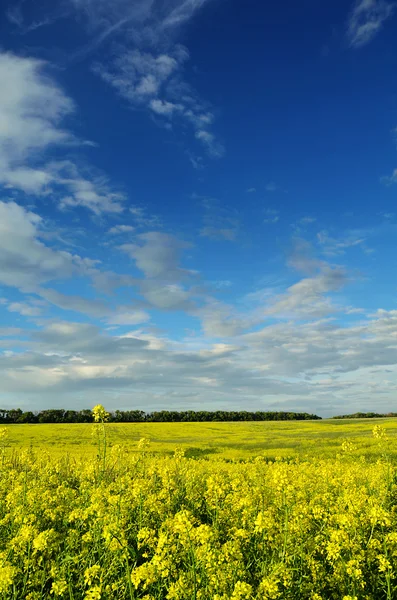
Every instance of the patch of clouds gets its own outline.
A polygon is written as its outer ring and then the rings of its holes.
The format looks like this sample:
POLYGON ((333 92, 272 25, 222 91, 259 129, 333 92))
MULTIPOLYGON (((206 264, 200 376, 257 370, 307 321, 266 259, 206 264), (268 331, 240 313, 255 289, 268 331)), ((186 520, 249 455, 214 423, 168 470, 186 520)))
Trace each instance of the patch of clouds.
POLYGON ((129 234, 135 231, 135 227, 128 225, 117 225, 109 229, 108 233, 114 235, 125 234, 129 234))
POLYGON ((0 182, 4 185, 21 189, 28 193, 41 193, 51 181, 51 176, 44 170, 29 164, 50 147, 68 145, 77 142, 72 134, 61 128, 62 121, 74 111, 74 104, 50 78, 44 74, 44 63, 35 59, 23 58, 10 53, 0 52, 0 79, 7 94, 0 94, 0 182))
POLYGON ((39 239, 42 220, 38 215, 25 209, 14 202, 7 203, 0 200, 0 282, 5 285, 15 287, 27 291, 34 291, 39 284, 56 279, 68 278, 79 271, 79 262, 78 257, 64 251, 57 251, 47 246, 39 239))
POLYGON ((220 240, 235 241, 238 232, 234 229, 224 229, 207 226, 208 227, 203 227, 200 231, 200 236, 208 238, 214 240, 220 240))
MULTIPOLYGON (((61 406, 67 398, 69 407, 83 393, 88 403, 99 398, 110 409, 120 408, 120 398, 128 397, 125 406, 139 406, 151 411, 159 403, 167 407, 193 408, 195 402, 201 402, 202 406, 255 409, 267 407, 314 411, 324 414, 329 404, 340 409, 334 412, 350 412, 352 407, 369 410, 383 406, 387 408, 397 388, 397 311, 378 311, 357 324, 346 327, 324 318, 305 321, 265 324, 257 331, 235 335, 233 343, 208 341, 204 346, 189 351, 167 339, 137 329, 121 336, 110 335, 91 325, 58 321, 46 324, 41 331, 24 332, 30 337, 30 345, 25 351, 14 354, 0 354, 0 369, 3 393, 19 395, 20 405, 30 404, 28 399, 41 398, 39 408, 52 402, 55 392, 61 406), (109 401, 108 392, 112 394, 114 405, 109 401)), ((241 330, 239 324, 229 323, 229 328, 222 331, 223 335, 241 330)))
POLYGON ((107 318, 107 323, 110 325, 116 325, 120 326, 131 325, 136 325, 144 323, 150 320, 150 315, 146 312, 142 310, 132 310, 127 307, 119 308, 118 311, 107 318))
POLYGON ((263 222, 266 224, 274 224, 278 222, 280 218, 279 213, 279 211, 275 209, 266 209, 265 212, 266 217, 265 218, 263 222))
POLYGON ((350 14, 347 24, 347 29, 346 34, 348 42, 351 47, 358 48, 362 47, 369 43, 381 30, 385 22, 393 15, 395 8, 395 3, 387 0, 357 0, 350 14))
POLYGON ((295 235, 298 236, 303 235, 307 230, 308 226, 313 225, 317 220, 317 218, 312 216, 307 215, 298 219, 296 222, 291 224, 291 226, 293 230, 295 235))
POLYGON ((153 231, 139 234, 135 238, 137 243, 133 244, 124 244, 119 248, 125 252, 135 261, 137 268, 143 272, 146 278, 159 278, 166 281, 180 280, 181 276, 190 273, 179 266, 181 252, 183 249, 190 248, 191 244, 182 241, 171 235, 161 232, 153 231))
POLYGON ((75 107, 72 101, 47 73, 49 67, 47 63, 35 59, 17 56, 11 53, 0 52, 0 79, 7 94, 0 94, 0 184, 7 188, 33 195, 59 198, 59 206, 84 206, 97 214, 104 212, 121 212, 124 195, 111 191, 105 177, 100 175, 82 176, 79 167, 70 161, 47 161, 46 157, 49 151, 85 145, 84 141, 78 139, 69 131, 61 126, 73 114, 75 107))
POLYGON ((381 179, 381 183, 382 183, 387 186, 390 186, 396 183, 397 183, 397 169, 394 169, 393 173, 389 176, 383 176, 381 179))
POLYGON ((214 116, 198 98, 196 93, 181 79, 185 64, 189 58, 189 54, 186 48, 180 45, 174 45, 167 53, 159 53, 154 49, 150 51, 138 49, 128 50, 116 57, 110 65, 98 64, 94 65, 94 72, 115 89, 134 108, 145 108, 163 122, 168 128, 174 126, 177 122, 190 125, 193 129, 195 137, 204 147, 208 155, 215 158, 221 157, 224 152, 224 148, 210 129, 214 116))
POLYGON ((133 205, 129 207, 129 211, 135 224, 136 228, 142 228, 151 229, 155 228, 157 229, 163 227, 159 217, 156 215, 148 215, 146 209, 139 206, 133 205))
POLYGON ((337 239, 330 236, 326 230, 324 230, 317 233, 317 238, 318 244, 322 247, 322 251, 325 255, 332 256, 343 255, 347 249, 358 246, 362 249, 365 250, 366 237, 357 237, 353 234, 341 239, 337 239))
MULTIPOLYGON (((314 258, 311 245, 297 239, 288 264, 298 270, 308 274, 283 291, 267 289, 251 295, 249 306, 242 309, 202 295, 200 304, 184 283, 193 275, 181 266, 182 253, 188 246, 173 236, 151 231, 151 235, 142 234, 132 248, 125 249, 145 276, 136 282, 147 303, 165 310, 183 310, 200 321, 202 330, 190 340, 173 340, 149 331, 145 324, 149 316, 143 307, 131 305, 120 306, 105 314, 108 307, 95 306, 96 316, 110 327, 133 325, 132 330, 122 335, 111 334, 94 325, 57 320, 37 322, 41 329, 31 330, 11 329, 2 333, 11 337, 0 356, 0 373, 3 393, 18 400, 18 404, 29 403, 28 396, 41 407, 52 402, 55 394, 60 404, 71 405, 84 395, 87 402, 98 399, 112 409, 121 407, 120 398, 127 398, 126 407, 141 403, 147 410, 154 409, 157 403, 192 408, 194 401, 213 408, 221 406, 255 409, 270 407, 324 412, 329 403, 344 408, 334 412, 346 412, 359 403, 358 409, 373 409, 368 398, 368 389, 390 402, 397 387, 397 310, 379 310, 367 315, 362 309, 335 304, 334 297, 351 280, 343 268, 314 258), (17 353, 10 352, 16 342, 12 338, 22 335, 29 339, 17 353), (343 315, 354 320, 336 322, 343 315), (109 405, 108 394, 112 395, 114 406, 109 405)), ((79 299, 46 289, 46 300, 84 311, 89 305, 79 305, 79 299)), ((86 269, 97 268, 88 261, 86 269)))
POLYGON ((226 304, 214 299, 209 299, 204 306, 197 309, 192 313, 200 319, 202 330, 204 335, 209 338, 228 338, 237 336, 249 329, 259 321, 254 314, 248 314, 237 311, 234 307, 226 304))
POLYGON ((161 232, 153 231, 136 235, 134 239, 135 243, 122 245, 118 248, 126 253, 135 263, 136 267, 143 273, 143 278, 135 280, 141 294, 149 306, 164 310, 184 310, 188 311, 194 309, 195 305, 193 301, 194 288, 188 283, 197 277, 197 271, 181 267, 182 252, 191 247, 190 243, 183 241, 172 235, 161 232))
POLYGON ((42 315, 42 309, 37 306, 33 306, 26 302, 12 302, 8 304, 7 309, 10 312, 14 312, 18 313, 23 316, 28 317, 34 317, 42 315))
POLYGON ((41 297, 50 303, 66 311, 78 312, 86 315, 90 317, 101 318, 109 314, 111 310, 108 304, 96 298, 85 298, 79 295, 64 294, 54 289, 50 288, 39 287, 35 292, 41 297))
MULTIPOLYGON (((18 289, 24 293, 34 294, 42 300, 28 298, 29 302, 17 302, 9 303, 7 309, 12 312, 18 312, 25 316, 38 316, 42 311, 42 306, 53 305, 63 310, 78 312, 93 318, 111 318, 114 310, 109 303, 96 298, 87 298, 74 294, 64 294, 47 285, 76 277, 85 278, 107 294, 111 293, 115 287, 126 285, 131 286, 136 284, 136 280, 131 277, 98 270, 99 261, 47 246, 40 238, 45 226, 43 218, 13 202, 0 202, 0 284, 18 289)), ((132 305, 128 310, 133 311, 132 305)))
POLYGON ((219 241, 225 240, 228 241, 235 241, 239 235, 241 226, 240 221, 240 216, 237 210, 221 203, 220 201, 214 198, 193 194, 192 198, 199 202, 204 211, 203 220, 203 226, 199 232, 200 236, 219 241))
MULTIPOLYGON (((188 23, 205 4, 209 4, 212 0, 168 0, 164 1, 136 0, 132 3, 127 0, 66 0, 58 10, 58 18, 67 16, 85 22, 90 41, 77 51, 69 60, 80 60, 111 40, 118 40, 111 50, 113 57, 106 62, 97 62, 92 69, 135 109, 145 109, 161 124, 169 130, 177 125, 182 128, 191 126, 194 137, 209 156, 216 158, 223 155, 224 149, 211 129, 214 120, 214 116, 207 103, 201 100, 196 92, 184 79, 184 69, 189 57, 188 49, 176 42, 182 26, 188 23)), ((21 11, 11 11, 15 22, 23 22, 21 11)), ((56 19, 57 12, 50 17, 45 17, 50 21, 56 19)), ((195 158, 197 164, 203 160, 200 156, 195 158)))
POLYGON ((274 299, 269 307, 265 309, 265 315, 275 315, 279 318, 290 319, 296 318, 301 319, 309 319, 325 317, 340 310, 334 303, 328 294, 339 291, 350 281, 342 268, 334 268, 327 266, 322 268, 321 272, 315 276, 302 279, 288 288, 287 291, 274 299))
POLYGON ((123 193, 111 191, 107 178, 102 175, 93 175, 89 178, 85 177, 81 173, 75 164, 69 161, 50 163, 49 168, 50 172, 55 174, 54 180, 58 186, 61 186, 62 191, 66 189, 67 195, 60 194, 60 207, 64 209, 71 208, 78 206, 84 207, 97 215, 104 213, 121 213, 124 209, 122 202, 126 199, 123 193))

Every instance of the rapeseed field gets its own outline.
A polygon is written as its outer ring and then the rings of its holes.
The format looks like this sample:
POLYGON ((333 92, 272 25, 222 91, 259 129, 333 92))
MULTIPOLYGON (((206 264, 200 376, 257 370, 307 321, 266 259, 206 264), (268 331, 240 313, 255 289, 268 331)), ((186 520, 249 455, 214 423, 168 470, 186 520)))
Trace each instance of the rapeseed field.
MULTIPOLYGON (((354 448, 352 452, 358 457, 364 455, 374 460, 379 457, 379 448, 372 443, 372 428, 376 422, 386 428, 391 439, 397 436, 397 419, 371 419, 341 420, 325 419, 321 421, 239 422, 135 423, 107 423, 108 438, 111 444, 123 446, 125 452, 134 453, 138 451, 137 442, 142 438, 149 438, 151 442, 151 454, 172 456, 176 446, 183 448, 187 458, 228 459, 245 459, 262 455, 271 460, 277 457, 324 458, 334 458, 345 439, 354 439, 354 448)), ((92 425, 88 423, 73 423, 69 424, 20 424, 8 427, 8 448, 17 451, 30 448, 42 451, 47 451, 53 456, 61 457, 68 454, 74 457, 93 457, 96 453, 96 445, 92 437, 92 425)), ((389 454, 397 461, 397 444, 390 444, 389 454)))
POLYGON ((393 457, 393 434, 380 423, 366 423, 365 455, 356 454, 364 436, 341 439, 332 453, 270 458, 260 453, 241 459, 217 455, 189 457, 180 445, 172 454, 153 452, 151 440, 143 437, 135 443, 134 451, 113 442, 104 408, 98 405, 93 411, 95 422, 91 430, 95 452, 90 458, 87 454, 58 456, 46 450, 31 448, 18 449, 9 440, 15 433, 11 426, 0 433, 0 599, 5 600, 38 600, 60 598, 70 600, 140 599, 151 600, 253 600, 279 599, 336 600, 391 600, 397 597, 397 473, 393 457))

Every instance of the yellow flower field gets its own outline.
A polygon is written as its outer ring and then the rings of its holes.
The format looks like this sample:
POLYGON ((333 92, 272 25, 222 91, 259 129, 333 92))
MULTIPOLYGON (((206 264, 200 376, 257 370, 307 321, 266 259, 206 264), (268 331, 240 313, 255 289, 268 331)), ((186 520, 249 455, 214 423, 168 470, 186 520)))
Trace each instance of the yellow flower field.
POLYGON ((366 423, 367 456, 357 457, 357 446, 362 438, 351 436, 338 444, 332 457, 324 458, 315 452, 310 456, 270 459, 262 455, 241 460, 211 455, 211 459, 187 457, 180 446, 170 455, 153 453, 150 440, 143 438, 135 443, 133 453, 113 443, 105 415, 97 413, 93 433, 96 452, 91 458, 66 455, 58 458, 45 450, 19 449, 8 443, 18 426, 0 435, 0 599, 34 600, 63 598, 69 600, 124 599, 244 600, 287 599, 330 600, 393 599, 397 597, 397 476, 392 454, 394 444, 391 432, 380 424, 366 423))
MULTIPOLYGON (((377 423, 386 428, 391 438, 397 437, 397 419, 387 419, 326 420, 318 421, 242 422, 133 423, 107 423, 109 443, 121 445, 127 451, 133 453, 137 452, 137 442, 142 438, 149 438, 151 442, 151 453, 171 456, 176 446, 183 448, 187 457, 215 459, 224 458, 243 459, 263 455, 269 458, 298 456, 302 458, 307 457, 330 458, 335 457, 345 439, 354 439, 353 453, 357 456, 365 455, 375 458, 379 456, 378 447, 372 443, 372 428, 377 423)), ((92 457, 96 455, 96 445, 92 437, 92 425, 88 423, 74 423, 70 424, 19 424, 8 427, 8 447, 12 450, 27 449, 31 447, 37 450, 47 450, 51 455, 60 457, 69 454, 75 457, 87 456, 92 457)), ((397 460, 397 444, 391 444, 389 452, 397 460)))

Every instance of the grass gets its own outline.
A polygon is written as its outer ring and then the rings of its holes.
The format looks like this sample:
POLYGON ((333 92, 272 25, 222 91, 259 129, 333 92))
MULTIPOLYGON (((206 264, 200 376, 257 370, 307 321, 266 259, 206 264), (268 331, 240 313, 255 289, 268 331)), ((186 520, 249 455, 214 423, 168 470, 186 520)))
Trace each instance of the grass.
MULTIPOLYGON (((380 424, 385 428, 389 437, 393 438, 397 433, 397 419, 365 419, 343 420, 326 419, 319 421, 264 422, 205 423, 138 423, 106 424, 107 434, 110 445, 121 445, 126 452, 137 452, 137 442, 142 438, 150 439, 151 452, 158 455, 171 455, 177 446, 183 448, 188 457, 197 458, 244 458, 261 455, 269 458, 295 456, 334 457, 341 447, 343 440, 349 439, 355 446, 354 454, 377 457, 378 449, 372 442, 372 430, 375 424, 380 424)), ((81 455, 93 456, 96 452, 96 445, 92 437, 92 424, 35 424, 8 426, 8 445, 15 450, 31 447, 42 450, 48 450, 51 454, 60 455, 69 454, 74 456, 81 455)), ((397 460, 397 445, 392 444, 389 450, 390 457, 397 460)))

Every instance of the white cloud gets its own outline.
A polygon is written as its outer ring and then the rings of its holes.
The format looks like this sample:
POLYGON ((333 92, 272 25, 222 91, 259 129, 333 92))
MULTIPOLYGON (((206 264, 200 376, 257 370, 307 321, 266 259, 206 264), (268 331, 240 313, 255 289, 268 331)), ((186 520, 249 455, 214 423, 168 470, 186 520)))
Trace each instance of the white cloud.
POLYGON ((243 333, 254 325, 258 323, 258 318, 253 314, 240 313, 233 307, 214 299, 209 299, 204 307, 200 307, 192 313, 200 319, 203 332, 208 338, 221 337, 227 338, 236 336, 243 333))
POLYGON ((163 54, 154 55, 150 53, 137 50, 129 51, 115 59, 112 70, 97 65, 95 71, 107 82, 117 89, 122 96, 132 103, 138 105, 142 104, 146 105, 156 99, 165 83, 182 65, 187 58, 187 53, 177 48, 174 56, 163 54))
POLYGON ((312 277, 303 279, 289 287, 286 292, 275 298, 268 308, 264 310, 266 315, 275 315, 279 318, 284 318, 288 319, 295 318, 312 319, 327 316, 340 310, 340 307, 336 306, 327 294, 338 291, 349 281, 343 269, 339 268, 332 268, 327 266, 323 268, 321 273, 312 277))
POLYGON ((172 235, 153 231, 136 235, 134 244, 123 244, 119 248, 133 259, 137 268, 143 273, 144 278, 136 279, 135 283, 138 287, 141 295, 149 306, 164 310, 194 310, 193 296, 197 295, 195 289, 186 285, 190 280, 194 280, 197 276, 197 272, 184 268, 180 265, 183 251, 190 248, 191 244, 178 239, 172 235))
POLYGON ((148 215, 147 210, 142 207, 136 206, 129 206, 129 210, 131 214, 135 224, 137 227, 146 228, 162 228, 162 223, 157 215, 148 215))
POLYGON ((160 115, 172 115, 173 112, 178 111, 184 110, 182 105, 157 99, 150 100, 150 107, 152 111, 160 115))
POLYGON ((193 194, 191 199, 198 200, 204 210, 203 219, 204 226, 200 231, 200 236, 209 238, 215 240, 220 240, 235 241, 239 235, 240 229, 240 217, 237 210, 219 202, 216 198, 212 198, 193 194))
POLYGON ((72 134, 60 128, 62 120, 74 110, 73 103, 50 78, 44 74, 44 63, 35 59, 21 58, 9 53, 0 53, 0 78, 3 88, 8 92, 0 95, 0 182, 33 193, 41 192, 50 181, 52 177, 40 168, 27 165, 27 161, 33 162, 51 146, 68 144, 75 141, 72 134))
POLYGON ((0 282, 6 285, 34 291, 37 285, 44 282, 71 276, 78 271, 76 257, 67 252, 54 250, 42 243, 39 239, 39 232, 42 220, 37 214, 28 211, 13 202, 7 203, 0 201, 0 282))
POLYGON ((385 176, 381 178, 381 182, 386 185, 389 186, 395 183, 397 183, 397 169, 394 169, 394 170, 391 176, 385 176))
POLYGON ((150 315, 146 312, 142 310, 132 310, 127 308, 123 310, 119 308, 118 312, 107 318, 107 323, 111 325, 135 325, 139 324, 144 323, 150 320, 150 315))
POLYGON ((113 234, 117 234, 132 233, 135 229, 135 227, 127 225, 119 225, 112 227, 108 232, 108 233, 113 234))
POLYGON ((266 224, 273 224, 278 222, 280 217, 279 216, 279 211, 275 209, 266 209, 265 211, 266 217, 264 220, 265 225, 266 224))
POLYGON ((38 306, 33 306, 25 302, 12 302, 7 306, 7 310, 11 312, 16 312, 24 316, 29 317, 33 317, 41 315, 42 311, 38 306))
POLYGON ((86 16, 90 33, 94 33, 94 38, 76 55, 80 56, 92 51, 111 37, 118 36, 121 41, 115 58, 105 64, 96 63, 93 70, 108 83, 135 108, 145 107, 167 128, 178 119, 182 126, 188 124, 192 125, 195 138, 200 141, 210 156, 219 158, 224 152, 224 148, 209 129, 214 119, 206 104, 199 99, 197 93, 183 80, 183 69, 189 57, 188 49, 175 43, 180 26, 188 22, 204 4, 211 0, 166 0, 162 2, 154 2, 150 0, 137 0, 132 4, 126 0, 100 0, 96 3, 91 0, 71 0, 72 7, 86 16))
POLYGON ((213 116, 198 99, 196 93, 181 79, 184 66, 189 57, 187 49, 179 45, 172 45, 167 53, 159 53, 156 49, 143 51, 139 49, 127 50, 112 61, 111 65, 95 64, 94 71, 108 83, 135 108, 145 107, 158 117, 163 119, 165 124, 169 125, 169 121, 176 118, 193 126, 195 138, 201 142, 211 157, 219 157, 223 155, 224 149, 215 136, 209 129, 213 121, 213 116))
POLYGON ((350 46, 358 48, 363 46, 370 42, 379 32, 383 26, 384 22, 392 16, 396 5, 386 0, 357 0, 350 15, 347 26, 347 38, 350 46))
MULTIPOLYGON (((102 64, 97 63, 93 69, 135 108, 145 107, 157 120, 170 130, 172 120, 179 119, 181 127, 190 124, 193 129, 193 134, 200 142, 210 156, 219 157, 224 153, 223 147, 210 130, 214 117, 206 103, 200 100, 196 92, 184 81, 183 72, 184 66, 189 57, 187 49, 176 43, 181 26, 188 23, 203 6, 211 0, 112 0, 66 0, 40 16, 40 7, 36 7, 34 21, 29 22, 30 15, 22 2, 8 11, 8 17, 11 22, 25 32, 66 17, 85 23, 89 38, 89 42, 67 58, 71 61, 82 58, 110 40, 118 40, 111 50, 115 57, 102 64)), ((26 187, 35 185, 33 174, 25 173, 26 187)), ((36 62, 34 68, 40 70, 40 64, 36 62)), ((50 91, 58 89, 50 83, 50 91)), ((71 104, 67 109, 72 110, 71 104)))
POLYGON ((135 260, 136 265, 144 274, 146 278, 157 278, 169 281, 178 280, 189 272, 179 267, 180 255, 182 250, 190 247, 190 244, 181 241, 171 235, 160 232, 153 231, 137 235, 136 238, 137 244, 125 244, 119 247, 135 260))
MULTIPOLYGON (((11 336, 25 335, 29 338, 28 345, 20 353, 0 353, 0 373, 3 393, 13 397, 19 405, 27 406, 29 397, 39 409, 52 402, 55 394, 60 405, 72 406, 84 394, 85 402, 102 401, 111 409, 138 405, 152 411, 159 403, 166 407, 184 408, 215 407, 256 409, 285 407, 329 414, 331 403, 333 412, 351 412, 355 410, 388 410, 397 389, 397 311, 379 310, 357 323, 338 324, 328 318, 318 319, 317 312, 308 315, 310 322, 298 321, 262 323, 261 328, 251 333, 243 333, 253 322, 250 315, 238 313, 232 307, 212 301, 201 313, 208 338, 175 341, 139 329, 120 336, 111 335, 92 325, 59 321, 48 323, 37 331, 8 330, 0 333, 11 336), (213 343, 217 336, 225 338, 221 343, 213 343), (114 399, 114 405, 109 399, 109 391, 114 399)), ((344 279, 344 275, 328 270, 313 278, 304 279, 285 294, 300 296, 302 302, 310 302, 313 293, 319 295, 338 289, 344 279)), ((122 317, 124 307, 120 307, 120 324, 127 324, 122 317)), ((272 316, 274 320, 284 317, 280 311, 272 316)), ((126 315, 135 312, 125 307, 126 315)))
POLYGON ((191 300, 192 292, 180 283, 165 283, 161 280, 155 280, 144 280, 139 284, 140 292, 150 305, 152 307, 164 310, 179 310, 188 311, 194 309, 195 306, 191 300))
POLYGON ((270 182, 266 185, 265 190, 268 192, 274 192, 278 190, 279 188, 279 186, 274 182, 270 182))
POLYGON ((200 230, 200 236, 209 238, 215 240, 221 240, 234 241, 237 236, 237 229, 229 228, 219 228, 207 226, 200 230))
POLYGON ((319 244, 322 248, 323 253, 329 256, 341 255, 345 253, 347 249, 358 246, 365 250, 365 246, 362 245, 366 242, 366 237, 358 237, 353 234, 348 235, 344 238, 340 239, 336 239, 330 236, 326 230, 324 230, 317 233, 317 239, 319 244))
POLYGON ((7 94, 0 94, 0 184, 6 187, 20 190, 28 194, 43 195, 51 195, 59 200, 60 206, 84 206, 97 214, 104 212, 119 212, 123 210, 121 203, 125 196, 111 190, 105 177, 97 175, 82 176, 76 164, 68 160, 47 162, 47 154, 51 149, 76 145, 84 146, 87 142, 77 139, 73 134, 62 127, 62 123, 75 109, 73 102, 47 74, 49 65, 41 61, 8 53, 0 52, 0 80, 7 94))
POLYGON ((58 162, 50 163, 49 168, 50 172, 54 174, 54 181, 65 190, 60 199, 60 207, 65 208, 79 206, 85 207, 98 215, 105 212, 110 213, 121 213, 124 209, 122 203, 125 199, 124 194, 111 191, 107 178, 101 175, 92 175, 88 178, 81 174, 79 170, 75 164, 69 161, 58 162))
MULTIPOLYGON (((86 298, 72 294, 66 295, 43 284, 68 279, 74 276, 85 277, 92 280, 95 285, 101 286, 108 294, 112 287, 132 284, 127 277, 99 271, 97 267, 99 262, 60 250, 56 250, 44 244, 40 237, 45 224, 38 215, 25 209, 13 202, 6 203, 0 201, 0 284, 16 288, 26 293, 33 293, 42 298, 47 302, 67 311, 74 311, 98 318, 110 317, 114 311, 108 303, 96 298, 86 298)), ((8 310, 19 312, 26 316, 34 316, 39 314, 39 300, 27 303, 18 302, 9 304, 8 310)))
POLYGON ((209 154, 214 157, 221 157, 224 153, 224 148, 216 139, 214 134, 208 131, 203 129, 199 129, 195 134, 196 138, 202 142, 207 149, 209 154))
POLYGON ((78 295, 67 295, 53 289, 40 287, 35 292, 50 303, 64 310, 82 313, 92 317, 102 318, 109 314, 111 311, 110 307, 104 302, 95 298, 84 298, 78 295))

